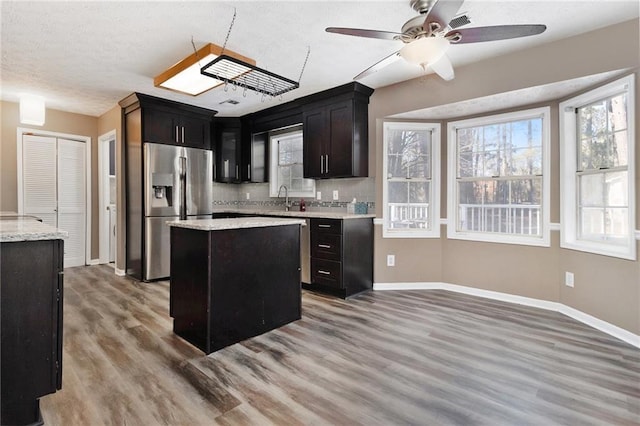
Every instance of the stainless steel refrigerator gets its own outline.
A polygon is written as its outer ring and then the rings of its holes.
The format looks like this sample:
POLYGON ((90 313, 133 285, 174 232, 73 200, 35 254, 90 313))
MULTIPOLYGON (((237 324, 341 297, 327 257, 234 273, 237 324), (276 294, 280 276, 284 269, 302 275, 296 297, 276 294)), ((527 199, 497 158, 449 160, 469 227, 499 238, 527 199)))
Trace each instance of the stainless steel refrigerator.
POLYGON ((142 280, 147 281, 170 277, 170 228, 165 222, 178 219, 190 219, 211 218, 212 210, 212 200, 211 196, 213 175, 212 152, 208 150, 150 143, 143 143, 143 177, 142 181, 144 190, 143 199, 144 214, 142 228, 142 246, 140 263, 142 280))

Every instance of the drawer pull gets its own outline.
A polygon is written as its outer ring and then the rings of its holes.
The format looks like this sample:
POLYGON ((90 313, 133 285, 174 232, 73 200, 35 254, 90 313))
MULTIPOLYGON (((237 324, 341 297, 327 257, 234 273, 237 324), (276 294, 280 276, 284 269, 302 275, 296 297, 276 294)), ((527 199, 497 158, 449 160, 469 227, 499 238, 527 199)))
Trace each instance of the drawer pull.
POLYGON ((321 228, 331 228, 331 225, 321 224, 319 224, 318 227, 321 228))
POLYGON ((318 247, 321 248, 330 249, 331 247, 330 245, 322 244, 318 244, 318 247))
POLYGON ((327 271, 319 270, 318 271, 319 274, 327 275, 331 275, 331 273, 327 271))

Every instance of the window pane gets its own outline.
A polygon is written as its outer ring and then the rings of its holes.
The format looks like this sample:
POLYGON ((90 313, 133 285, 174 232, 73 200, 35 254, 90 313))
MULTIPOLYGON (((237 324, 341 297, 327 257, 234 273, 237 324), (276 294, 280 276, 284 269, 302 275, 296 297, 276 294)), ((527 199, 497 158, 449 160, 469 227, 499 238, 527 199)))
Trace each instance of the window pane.
POLYGON ((537 148, 522 148, 511 151, 510 165, 507 174, 512 176, 525 175, 538 175, 542 174, 542 152, 541 148, 537 148))
POLYGON ((591 206, 603 206, 604 200, 603 174, 594 174, 592 175, 584 175, 579 177, 579 191, 580 197, 579 204, 586 207, 591 206))
POLYGON ((430 150, 431 132, 427 130, 414 131, 404 130, 391 130, 388 137, 387 168, 388 178, 400 177, 421 178, 430 178, 430 150))
POLYGON ((605 230, 606 234, 613 242, 617 241, 624 242, 629 233, 628 224, 628 208, 608 208, 605 213, 605 230))
POLYGON ((412 228, 423 228, 430 229, 429 210, 430 182, 389 182, 388 186, 389 194, 388 211, 389 223, 389 227, 393 229, 412 228))
POLYGON ((581 238, 593 240, 601 240, 604 235, 604 216, 605 210, 601 208, 593 208, 589 207, 587 208, 581 208, 579 212, 581 221, 580 232, 581 238))
POLYGON ((613 138, 611 144, 611 162, 613 167, 622 166, 628 166, 628 134, 626 130, 613 133, 613 138))
POLYGON ((607 206, 618 207, 628 207, 628 173, 625 171, 622 172, 605 173, 605 182, 607 194, 606 200, 607 206))
POLYGON ((542 176, 530 179, 519 179, 511 181, 511 191, 510 202, 514 205, 522 205, 535 206, 539 211, 542 200, 542 176))

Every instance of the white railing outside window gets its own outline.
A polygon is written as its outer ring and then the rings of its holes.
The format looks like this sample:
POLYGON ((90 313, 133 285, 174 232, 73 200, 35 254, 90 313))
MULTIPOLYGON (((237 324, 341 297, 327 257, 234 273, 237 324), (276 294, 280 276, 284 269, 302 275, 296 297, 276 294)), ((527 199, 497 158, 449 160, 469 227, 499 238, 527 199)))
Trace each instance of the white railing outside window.
POLYGON ((534 236, 540 236, 542 231, 541 205, 485 205, 459 204, 459 229, 466 232, 484 232, 534 236))
POLYGON ((424 229, 428 228, 430 218, 429 215, 429 203, 415 204, 393 203, 388 203, 389 229, 400 229, 415 228, 424 229))

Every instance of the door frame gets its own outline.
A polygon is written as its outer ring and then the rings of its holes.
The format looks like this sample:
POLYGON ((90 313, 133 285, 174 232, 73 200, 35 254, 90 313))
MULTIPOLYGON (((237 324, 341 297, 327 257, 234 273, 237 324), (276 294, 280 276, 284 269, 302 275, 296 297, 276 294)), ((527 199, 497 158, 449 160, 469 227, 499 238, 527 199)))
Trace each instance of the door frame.
MULTIPOLYGON (((98 137, 98 180, 99 214, 99 263, 104 264, 109 263, 109 243, 110 239, 109 218, 110 214, 106 211, 109 204, 110 184, 108 177, 110 155, 109 146, 110 141, 113 140, 117 145, 117 139, 116 130, 114 129, 98 137)), ((117 243, 116 241, 115 256, 117 259, 117 243)))
POLYGON ((86 219, 85 240, 85 265, 93 264, 91 257, 91 229, 92 225, 91 214, 91 207, 92 203, 91 192, 91 137, 86 136, 54 132, 37 129, 22 127, 18 127, 16 143, 17 147, 17 189, 18 215, 24 214, 23 185, 22 177, 23 173, 22 154, 23 154, 22 143, 24 135, 46 136, 65 139, 69 139, 84 143, 86 148, 85 153, 85 168, 86 172, 85 181, 85 215, 86 219))

